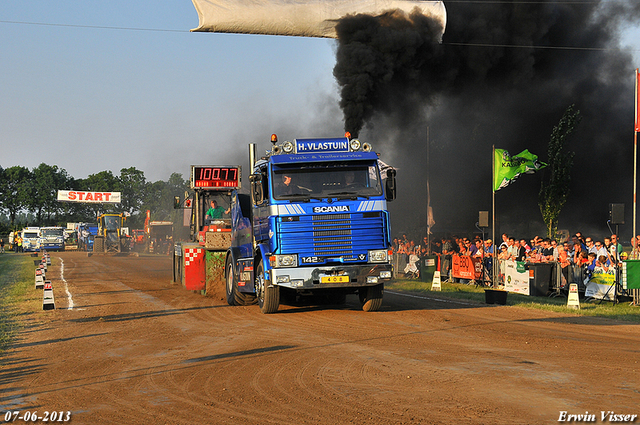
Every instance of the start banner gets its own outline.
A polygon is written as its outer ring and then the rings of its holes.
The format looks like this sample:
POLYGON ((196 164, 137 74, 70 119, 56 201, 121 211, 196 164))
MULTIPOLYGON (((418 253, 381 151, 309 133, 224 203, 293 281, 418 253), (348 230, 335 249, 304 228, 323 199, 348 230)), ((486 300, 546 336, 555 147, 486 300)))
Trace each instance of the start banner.
POLYGON ((57 201, 87 203, 115 203, 113 204, 121 203, 121 192, 100 192, 78 191, 58 190, 57 201))
POLYGON ((452 276, 456 278, 467 279, 471 280, 480 279, 482 276, 482 263, 481 258, 466 256, 452 255, 452 276))

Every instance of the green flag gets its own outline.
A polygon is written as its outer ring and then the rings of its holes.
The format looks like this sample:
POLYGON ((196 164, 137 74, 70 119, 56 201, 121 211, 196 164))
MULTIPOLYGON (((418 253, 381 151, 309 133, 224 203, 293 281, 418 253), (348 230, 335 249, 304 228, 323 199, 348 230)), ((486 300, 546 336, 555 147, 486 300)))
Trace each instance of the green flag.
POLYGON ((521 173, 532 173, 548 165, 539 161, 537 156, 525 150, 516 155, 512 156, 504 149, 495 149, 494 168, 494 179, 493 186, 495 191, 507 186, 515 180, 521 173))

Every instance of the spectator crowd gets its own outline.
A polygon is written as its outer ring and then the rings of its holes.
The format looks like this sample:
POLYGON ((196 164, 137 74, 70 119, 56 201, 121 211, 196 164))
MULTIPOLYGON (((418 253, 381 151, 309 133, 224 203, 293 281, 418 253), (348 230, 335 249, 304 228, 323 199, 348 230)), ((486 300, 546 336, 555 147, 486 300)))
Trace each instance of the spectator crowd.
POLYGON ((640 235, 631 239, 631 253, 625 252, 616 233, 599 241, 589 236, 583 236, 581 232, 577 232, 567 240, 561 243, 553 239, 536 236, 530 240, 503 234, 497 248, 491 239, 482 240, 479 235, 472 239, 461 237, 442 238, 427 244, 428 238, 424 238, 420 245, 404 236, 393 239, 393 251, 396 255, 396 269, 398 274, 404 273, 416 278, 413 266, 416 261, 427 256, 438 256, 440 273, 445 279, 450 275, 452 255, 477 257, 482 259, 487 276, 491 276, 494 258, 501 260, 513 260, 521 262, 534 263, 548 262, 557 264, 561 271, 560 286, 564 287, 571 282, 581 283, 595 272, 602 273, 613 273, 622 260, 631 259, 640 259, 640 235))

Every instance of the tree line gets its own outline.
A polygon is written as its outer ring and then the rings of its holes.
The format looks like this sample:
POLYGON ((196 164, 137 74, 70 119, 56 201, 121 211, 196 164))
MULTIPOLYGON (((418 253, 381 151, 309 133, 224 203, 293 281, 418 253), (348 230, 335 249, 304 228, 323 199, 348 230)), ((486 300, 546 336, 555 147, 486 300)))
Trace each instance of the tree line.
POLYGON ((182 211, 173 209, 174 196, 183 197, 185 192, 189 190, 188 180, 183 179, 182 174, 173 173, 167 181, 148 182, 143 172, 133 167, 121 169, 119 176, 110 171, 103 171, 90 175, 84 179, 77 179, 69 175, 66 170, 54 165, 42 164, 31 169, 21 166, 5 168, 0 167, 0 215, 0 235, 28 226, 66 226, 66 222, 96 222, 97 214, 105 212, 126 212, 130 214, 126 224, 130 228, 142 228, 146 217, 146 211, 150 210, 151 220, 169 220, 175 223, 182 222, 182 211), (122 200, 120 204, 100 204, 61 202, 57 200, 57 190, 121 192, 122 200))

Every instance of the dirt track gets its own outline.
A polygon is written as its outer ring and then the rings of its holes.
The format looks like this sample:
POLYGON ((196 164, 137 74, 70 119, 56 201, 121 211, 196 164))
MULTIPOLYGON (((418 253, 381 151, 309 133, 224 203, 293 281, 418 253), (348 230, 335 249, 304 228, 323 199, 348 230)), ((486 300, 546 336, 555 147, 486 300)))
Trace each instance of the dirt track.
POLYGON ((53 264, 46 277, 53 281, 57 310, 29 312, 22 317, 27 326, 14 346, 9 350, 0 369, 0 415, 7 411, 70 411, 73 424, 408 424, 463 423, 468 424, 557 423, 561 410, 571 414, 594 413, 600 421, 600 410, 640 415, 640 333, 637 325, 501 306, 442 301, 432 297, 416 297, 386 292, 382 310, 375 313, 362 313, 356 296, 349 296, 345 306, 282 305, 278 314, 262 315, 257 307, 229 307, 220 299, 203 297, 171 283, 170 257, 87 257, 85 253, 52 253, 53 264), (61 279, 61 264, 66 285, 61 279))

